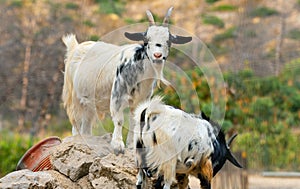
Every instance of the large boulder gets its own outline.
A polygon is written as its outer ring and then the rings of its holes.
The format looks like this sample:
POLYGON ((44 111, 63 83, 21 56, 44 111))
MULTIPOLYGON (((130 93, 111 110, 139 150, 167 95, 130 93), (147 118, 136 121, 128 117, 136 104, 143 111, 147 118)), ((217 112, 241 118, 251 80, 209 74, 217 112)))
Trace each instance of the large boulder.
POLYGON ((0 188, 37 188, 41 189, 46 188, 67 188, 74 189, 81 188, 94 189, 135 188, 136 176, 136 172, 137 172, 134 161, 134 154, 132 150, 126 149, 124 154, 115 155, 110 145, 111 135, 108 134, 103 136, 94 136, 84 137, 78 136, 65 138, 60 145, 53 147, 50 158, 53 166, 53 170, 48 170, 36 172, 33 172, 27 169, 13 172, 0 179, 0 188))

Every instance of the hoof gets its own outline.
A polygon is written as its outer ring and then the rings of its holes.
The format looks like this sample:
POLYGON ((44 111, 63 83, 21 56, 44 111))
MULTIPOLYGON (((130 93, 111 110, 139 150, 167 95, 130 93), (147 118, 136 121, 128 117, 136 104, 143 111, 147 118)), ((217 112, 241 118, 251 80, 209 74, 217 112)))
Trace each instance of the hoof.
POLYGON ((125 146, 122 140, 112 140, 111 143, 111 145, 113 149, 115 154, 117 155, 121 153, 124 154, 124 150, 125 146))

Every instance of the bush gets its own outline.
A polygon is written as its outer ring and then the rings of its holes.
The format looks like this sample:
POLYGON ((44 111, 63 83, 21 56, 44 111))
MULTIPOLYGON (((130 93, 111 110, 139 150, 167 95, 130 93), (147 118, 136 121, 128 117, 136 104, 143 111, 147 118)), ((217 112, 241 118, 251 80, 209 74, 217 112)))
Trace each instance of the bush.
POLYGON ((18 133, 14 133, 7 131, 1 131, 0 138, 1 138, 0 143, 0 157, 1 161, 0 162, 0 177, 1 177, 10 172, 14 171, 16 167, 19 160, 24 154, 37 140, 38 139, 34 139, 28 135, 21 135, 18 133))
POLYGON ((235 35, 236 27, 232 27, 228 29, 222 33, 215 36, 214 35, 213 41, 215 42, 219 42, 229 39, 235 38, 236 34, 235 35))
POLYGON ((225 4, 224 5, 220 5, 212 8, 211 10, 214 11, 222 12, 223 11, 233 11, 237 10, 238 7, 236 6, 225 4))
POLYGON ((269 7, 259 7, 257 8, 250 13, 251 16, 254 17, 266 17, 278 14, 278 12, 276 10, 268 8, 269 7))
POLYGON ((219 27, 219 28, 223 28, 225 24, 224 23, 221 19, 215 16, 209 15, 205 15, 203 16, 202 17, 203 23, 206 24, 207 24, 219 27))

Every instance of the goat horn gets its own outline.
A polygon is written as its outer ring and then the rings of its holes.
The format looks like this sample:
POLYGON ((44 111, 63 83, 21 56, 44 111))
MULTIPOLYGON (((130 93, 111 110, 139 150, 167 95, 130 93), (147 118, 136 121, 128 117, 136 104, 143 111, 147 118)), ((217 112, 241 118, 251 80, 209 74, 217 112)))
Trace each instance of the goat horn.
POLYGON ((149 24, 150 26, 155 25, 154 19, 152 14, 148 9, 146 12, 148 18, 149 24))
POLYGON ((168 11, 163 21, 163 26, 167 27, 169 25, 169 21, 173 8, 174 7, 170 7, 168 10, 168 11))
POLYGON ((235 133, 235 134, 231 136, 228 140, 227 144, 228 148, 230 146, 232 142, 235 138, 237 135, 237 133, 235 133))

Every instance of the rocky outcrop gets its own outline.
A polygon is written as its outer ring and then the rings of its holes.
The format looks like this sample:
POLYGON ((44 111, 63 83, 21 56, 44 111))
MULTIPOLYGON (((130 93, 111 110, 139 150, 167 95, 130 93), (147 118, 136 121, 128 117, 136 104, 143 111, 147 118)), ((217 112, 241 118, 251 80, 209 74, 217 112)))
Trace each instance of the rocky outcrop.
POLYGON ((134 160, 134 154, 131 150, 126 149, 124 154, 114 155, 113 150, 110 146, 111 134, 102 136, 76 137, 69 137, 63 140, 61 144, 53 148, 50 158, 53 166, 53 170, 48 170, 36 172, 33 172, 27 169, 13 172, 0 179, 0 188, 37 188, 41 189, 46 188, 68 188, 77 189, 81 188, 94 189, 135 188, 136 176, 136 170, 134 160))

